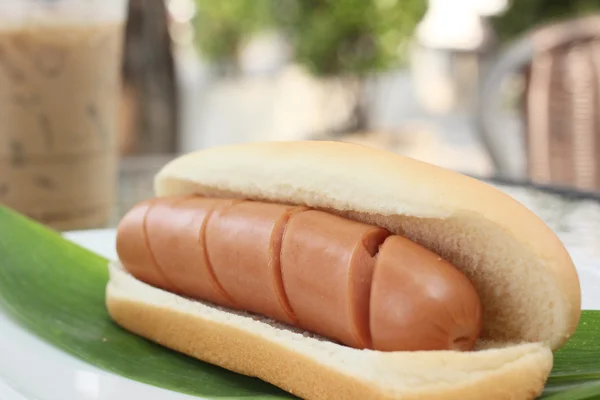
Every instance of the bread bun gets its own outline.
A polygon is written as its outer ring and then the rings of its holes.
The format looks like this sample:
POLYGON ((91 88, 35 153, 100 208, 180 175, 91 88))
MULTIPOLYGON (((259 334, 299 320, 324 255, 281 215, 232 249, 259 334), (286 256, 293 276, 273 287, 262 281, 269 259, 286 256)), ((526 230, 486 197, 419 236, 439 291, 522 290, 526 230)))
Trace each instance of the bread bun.
POLYGON ((421 398, 460 399, 495 399, 532 398, 541 390, 552 366, 552 351, 563 345, 576 329, 580 314, 580 286, 575 268, 564 246, 544 222, 511 197, 482 182, 448 170, 373 148, 341 142, 306 142, 257 143, 214 148, 181 156, 165 166, 155 177, 156 196, 183 195, 193 193, 214 197, 233 197, 307 206, 328 211, 352 219, 381 226, 396 234, 404 235, 441 255, 463 271, 473 282, 482 300, 484 311, 483 333, 475 351, 467 353, 444 351, 420 352, 381 352, 352 349, 293 330, 268 320, 183 298, 146 285, 126 273, 117 262, 110 265, 111 278, 107 290, 107 304, 110 315, 126 329, 186 354, 243 374, 256 376, 304 398, 314 399, 421 398))

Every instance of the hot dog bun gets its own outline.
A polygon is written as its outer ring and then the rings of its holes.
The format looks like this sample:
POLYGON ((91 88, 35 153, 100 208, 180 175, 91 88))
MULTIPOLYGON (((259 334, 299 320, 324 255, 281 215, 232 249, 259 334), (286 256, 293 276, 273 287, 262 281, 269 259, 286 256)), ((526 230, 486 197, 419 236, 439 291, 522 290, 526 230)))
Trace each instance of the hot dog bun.
POLYGON ((525 399, 535 397, 541 390, 552 366, 552 351, 562 346, 575 330, 580 317, 580 287, 576 271, 566 250, 558 238, 539 218, 513 199, 488 185, 454 172, 372 148, 340 142, 274 142, 248 144, 210 149, 182 156, 169 163, 155 177, 156 196, 183 195, 193 193, 214 197, 242 198, 307 206, 328 211, 348 218, 381 226, 396 234, 404 235, 441 255, 462 270, 474 282, 484 307, 483 334, 475 352, 466 353, 445 351, 415 352, 389 352, 361 351, 317 339, 266 320, 186 299, 147 285, 127 274, 117 261, 110 265, 110 280, 107 290, 107 307, 112 318, 123 327, 168 347, 240 373, 259 377, 301 397, 312 399, 401 399, 431 398, 450 399, 525 399))

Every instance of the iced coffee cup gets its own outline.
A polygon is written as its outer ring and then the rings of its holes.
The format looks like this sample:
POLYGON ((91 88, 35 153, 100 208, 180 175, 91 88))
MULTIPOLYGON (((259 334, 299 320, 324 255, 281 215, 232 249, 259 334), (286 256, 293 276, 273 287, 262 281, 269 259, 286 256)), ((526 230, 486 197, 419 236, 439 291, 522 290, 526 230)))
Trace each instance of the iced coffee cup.
POLYGON ((127 10, 127 0, 0 0, 0 203, 58 230, 67 230, 103 227, 107 224, 116 201, 118 156, 117 119, 121 90, 121 72, 124 32, 127 10))

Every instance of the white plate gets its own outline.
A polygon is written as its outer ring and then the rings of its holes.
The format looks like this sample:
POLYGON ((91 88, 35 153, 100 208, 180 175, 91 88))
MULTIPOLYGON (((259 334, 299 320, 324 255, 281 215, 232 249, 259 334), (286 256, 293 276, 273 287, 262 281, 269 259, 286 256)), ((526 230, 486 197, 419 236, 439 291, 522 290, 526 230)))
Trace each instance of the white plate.
MULTIPOLYGON (((143 384, 106 372, 77 359, 41 341, 11 321, 0 309, 0 400, 128 400, 132 399, 161 400, 189 400, 197 398, 143 384)), ((578 259, 576 254, 572 254, 580 274, 582 289, 582 308, 587 309, 600 309, 600 260, 578 259)), ((115 230, 94 230, 66 233, 65 237, 91 250, 111 259, 116 259, 115 230)))

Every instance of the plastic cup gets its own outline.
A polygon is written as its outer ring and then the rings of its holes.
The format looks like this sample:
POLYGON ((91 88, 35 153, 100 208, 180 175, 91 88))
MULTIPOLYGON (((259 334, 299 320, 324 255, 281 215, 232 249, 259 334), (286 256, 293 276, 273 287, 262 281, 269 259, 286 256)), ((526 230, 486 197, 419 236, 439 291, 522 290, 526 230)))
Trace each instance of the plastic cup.
POLYGON ((116 200, 118 168, 118 108, 121 92, 121 72, 125 22, 127 13, 127 0, 0 0, 0 203, 58 230, 71 230, 103 227, 108 223, 116 200))

